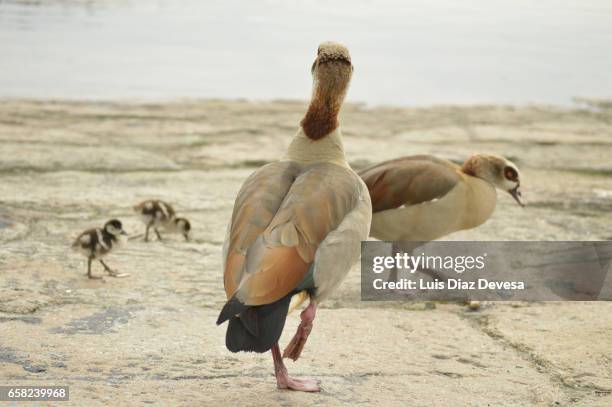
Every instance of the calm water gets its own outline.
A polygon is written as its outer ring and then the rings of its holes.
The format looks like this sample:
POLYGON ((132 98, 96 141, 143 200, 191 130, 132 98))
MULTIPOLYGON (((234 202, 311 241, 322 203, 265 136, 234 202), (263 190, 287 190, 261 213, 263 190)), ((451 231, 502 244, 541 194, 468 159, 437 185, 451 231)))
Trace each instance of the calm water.
POLYGON ((568 104, 573 96, 612 98, 612 0, 507 0, 422 0, 410 1, 320 0, 298 1, 275 0, 239 1, 169 0, 15 1, 0 0, 0 98, 13 97, 98 99, 165 99, 186 97, 267 99, 278 98, 309 98, 310 83, 309 70, 319 41, 333 39, 348 44, 356 67, 349 99, 374 104, 416 105, 442 103, 521 103, 537 102, 568 104))

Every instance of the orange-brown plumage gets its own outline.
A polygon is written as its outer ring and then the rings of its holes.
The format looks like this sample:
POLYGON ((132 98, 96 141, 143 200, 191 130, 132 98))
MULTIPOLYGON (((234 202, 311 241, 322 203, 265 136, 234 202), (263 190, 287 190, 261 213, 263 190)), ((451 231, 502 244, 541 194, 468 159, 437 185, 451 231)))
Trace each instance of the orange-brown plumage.
POLYGON ((251 287, 259 287, 258 282, 247 283, 252 280, 278 284, 265 298, 270 302, 285 296, 295 288, 314 259, 318 247, 330 232, 337 228, 344 218, 357 204, 359 198, 358 191, 351 187, 357 176, 350 170, 331 164, 320 164, 314 167, 280 162, 264 167, 247 180, 238 196, 231 227, 224 273, 225 288, 228 299, 236 293, 239 285, 239 298, 248 305, 256 305, 246 298, 262 297, 260 293, 250 293, 251 287), (296 282, 293 286, 285 282, 296 282), (246 283, 240 287, 242 279, 246 283))
POLYGON ((255 272, 246 279, 244 284, 241 288, 240 292, 246 295, 240 299, 245 305, 259 305, 272 303, 284 297, 296 287, 306 274, 309 264, 303 260, 295 247, 290 247, 278 246, 267 249, 260 263, 260 270, 255 272))
POLYGON ((224 273, 224 285, 227 297, 227 298, 231 298, 236 291, 240 282, 241 271, 243 270, 245 258, 243 254, 235 251, 229 252, 227 257, 226 262, 224 273))

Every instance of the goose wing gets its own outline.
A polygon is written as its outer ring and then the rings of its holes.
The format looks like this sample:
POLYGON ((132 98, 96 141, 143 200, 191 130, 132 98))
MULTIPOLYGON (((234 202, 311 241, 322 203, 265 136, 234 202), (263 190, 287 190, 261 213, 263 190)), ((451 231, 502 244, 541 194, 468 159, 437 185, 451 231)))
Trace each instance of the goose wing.
POLYGON ((441 198, 453 189, 461 179, 459 172, 460 167, 448 161, 425 155, 415 155, 384 162, 364 170, 359 173, 369 190, 374 213, 403 206, 409 206, 441 198))
POLYGON ((349 169, 333 164, 317 164, 307 166, 289 162, 281 162, 266 165, 249 177, 238 194, 227 238, 224 275, 225 289, 228 298, 236 297, 244 305, 259 305, 271 303, 291 293, 303 280, 315 259, 315 255, 319 246, 331 232, 335 230, 359 203, 362 184, 356 174, 349 169))

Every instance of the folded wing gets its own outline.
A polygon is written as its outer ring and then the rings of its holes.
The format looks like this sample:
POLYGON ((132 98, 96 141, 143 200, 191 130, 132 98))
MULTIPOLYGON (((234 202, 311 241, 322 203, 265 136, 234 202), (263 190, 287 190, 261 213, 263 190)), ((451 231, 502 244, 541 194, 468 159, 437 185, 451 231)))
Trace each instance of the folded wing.
POLYGON ((426 155, 417 155, 388 161, 364 170, 359 174, 366 184, 370 193, 374 213, 385 210, 397 208, 404 205, 409 206, 441 198, 454 188, 460 179, 459 167, 447 161, 426 155))
POLYGON ((279 162, 263 167, 246 181, 237 198, 230 230, 225 269, 225 287, 228 298, 235 296, 244 305, 259 305, 272 303, 292 292, 304 278, 314 260, 318 247, 330 232, 336 229, 359 202, 359 181, 356 174, 346 168, 331 164, 319 164, 307 166, 286 162, 279 162))

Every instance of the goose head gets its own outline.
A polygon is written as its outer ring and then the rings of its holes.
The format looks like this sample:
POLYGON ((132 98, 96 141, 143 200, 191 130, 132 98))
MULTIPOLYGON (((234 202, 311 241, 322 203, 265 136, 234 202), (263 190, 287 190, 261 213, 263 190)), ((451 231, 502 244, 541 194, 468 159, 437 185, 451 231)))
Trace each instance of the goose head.
POLYGON ((324 42, 318 47, 317 56, 311 68, 311 72, 313 77, 313 100, 317 100, 331 104, 341 104, 346 94, 352 75, 353 68, 349 51, 344 45, 333 42, 324 42))
POLYGON ((105 223, 104 228, 105 232, 109 233, 111 235, 116 236, 123 235, 127 235, 127 232, 124 231, 122 227, 122 223, 118 220, 116 219, 112 219, 105 223))
POLYGON ((521 182, 520 177, 520 173, 517 166, 512 162, 503 157, 489 154, 476 154, 468 158, 463 165, 462 169, 465 173, 482 179, 492 184, 499 189, 508 192, 521 207, 525 206, 521 199, 522 195, 519 189, 521 182))
POLYGON ((323 42, 318 48, 316 57, 311 68, 313 79, 313 85, 312 98, 308 111, 301 124, 306 134, 310 139, 315 140, 322 138, 338 127, 338 114, 347 92, 351 79, 353 68, 349 51, 344 45, 333 42, 323 42))
POLYGON ((184 236, 185 240, 189 240, 189 233, 191 229, 191 226, 189 221, 185 218, 175 218, 174 220, 174 224, 177 232, 184 236))

